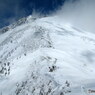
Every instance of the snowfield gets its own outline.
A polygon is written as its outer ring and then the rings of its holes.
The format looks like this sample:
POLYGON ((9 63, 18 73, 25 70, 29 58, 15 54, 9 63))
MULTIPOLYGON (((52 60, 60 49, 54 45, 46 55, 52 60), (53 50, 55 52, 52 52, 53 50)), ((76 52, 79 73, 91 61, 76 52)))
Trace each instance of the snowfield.
MULTIPOLYGON (((15 24, 8 26, 8 30, 3 33, 0 34, 0 95, 95 95, 95 34, 81 30, 68 24, 66 25, 57 21, 56 22, 56 17, 49 17, 39 18, 37 19, 30 16, 26 19, 23 19, 15 24)), ((3 31, 2 29, 1 32, 3 31)))

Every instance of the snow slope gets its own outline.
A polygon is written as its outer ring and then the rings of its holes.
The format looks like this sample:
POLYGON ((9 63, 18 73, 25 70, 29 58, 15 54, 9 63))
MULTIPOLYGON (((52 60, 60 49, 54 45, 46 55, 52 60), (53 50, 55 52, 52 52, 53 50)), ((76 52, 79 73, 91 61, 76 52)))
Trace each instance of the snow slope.
POLYGON ((27 18, 18 23, 9 26, 7 31, 3 33, 3 31, 0 35, 0 95, 95 95, 95 93, 89 93, 89 89, 94 90, 95 90, 95 38, 95 34, 94 34, 80 30, 70 25, 66 25, 57 21, 56 22, 56 17, 52 17, 38 18, 38 19, 30 17, 27 18))

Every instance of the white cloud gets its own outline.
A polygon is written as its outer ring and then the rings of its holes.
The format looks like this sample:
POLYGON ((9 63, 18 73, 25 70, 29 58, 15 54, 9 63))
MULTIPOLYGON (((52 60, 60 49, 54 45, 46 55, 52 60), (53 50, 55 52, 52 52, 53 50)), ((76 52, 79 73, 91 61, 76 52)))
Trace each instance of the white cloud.
POLYGON ((57 11, 57 14, 60 20, 66 23, 69 23, 74 25, 75 26, 83 29, 90 32, 95 32, 95 0, 77 0, 74 2, 70 2, 72 1, 66 2, 65 3, 61 10, 57 11))

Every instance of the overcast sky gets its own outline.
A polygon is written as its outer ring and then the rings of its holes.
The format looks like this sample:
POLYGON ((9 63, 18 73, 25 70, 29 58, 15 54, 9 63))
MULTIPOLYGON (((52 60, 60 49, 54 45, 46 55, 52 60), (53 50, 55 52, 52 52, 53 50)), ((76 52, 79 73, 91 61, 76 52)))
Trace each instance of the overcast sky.
POLYGON ((75 2, 71 2, 67 0, 65 1, 68 1, 64 3, 64 6, 62 6, 61 10, 59 10, 57 14, 59 19, 60 19, 60 22, 68 23, 69 24, 80 29, 84 29, 82 30, 95 33, 95 0, 76 0, 75 2))

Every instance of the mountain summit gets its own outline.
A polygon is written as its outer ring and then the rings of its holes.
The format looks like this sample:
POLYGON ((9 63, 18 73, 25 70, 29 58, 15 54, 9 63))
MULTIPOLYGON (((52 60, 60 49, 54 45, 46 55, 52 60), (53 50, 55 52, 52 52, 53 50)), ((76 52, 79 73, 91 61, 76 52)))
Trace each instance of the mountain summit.
MULTIPOLYGON (((84 31, 68 24, 67 25, 63 24, 58 21, 56 21, 56 17, 52 17, 34 18, 30 15, 29 17, 21 19, 15 23, 0 30, 0 95, 87 95, 89 94, 91 90, 95 90, 95 38, 95 34, 87 32, 84 31)), ((95 93, 91 93, 91 95, 94 95, 95 93)))

